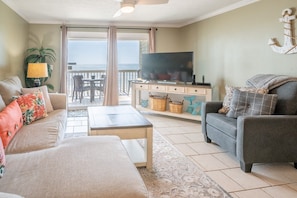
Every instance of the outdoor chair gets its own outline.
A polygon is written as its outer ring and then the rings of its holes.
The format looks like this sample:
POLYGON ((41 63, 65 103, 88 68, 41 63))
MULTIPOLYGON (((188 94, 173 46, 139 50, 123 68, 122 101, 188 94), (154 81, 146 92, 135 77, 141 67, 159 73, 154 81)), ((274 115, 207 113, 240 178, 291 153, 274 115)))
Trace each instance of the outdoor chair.
POLYGON ((101 75, 102 80, 101 80, 97 83, 95 85, 95 90, 99 91, 99 99, 101 99, 101 96, 104 95, 105 83, 106 79, 106 75, 101 75))
POLYGON ((74 87, 73 85, 72 102, 74 98, 74 94, 75 95, 75 99, 77 99, 79 95, 79 102, 80 100, 80 104, 83 98, 83 93, 87 91, 90 91, 90 85, 85 83, 84 84, 83 77, 82 75, 76 75, 74 76, 73 77, 73 83, 74 87))

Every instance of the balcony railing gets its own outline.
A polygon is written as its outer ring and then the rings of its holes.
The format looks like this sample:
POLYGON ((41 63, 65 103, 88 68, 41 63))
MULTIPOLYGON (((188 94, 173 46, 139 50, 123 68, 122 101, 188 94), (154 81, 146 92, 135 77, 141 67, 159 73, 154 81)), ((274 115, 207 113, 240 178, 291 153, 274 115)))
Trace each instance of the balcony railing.
MULTIPOLYGON (((104 70, 70 70, 69 72, 68 70, 67 80, 67 84, 68 96, 72 96, 73 88, 73 76, 76 75, 81 75, 85 78, 91 78, 91 76, 95 76, 95 78, 99 78, 103 75, 106 75, 106 71, 104 70)), ((118 81, 119 95, 124 95, 129 93, 129 81, 134 80, 138 78, 138 70, 119 70, 118 75, 118 81)), ((87 91, 85 94, 89 94, 87 91)))

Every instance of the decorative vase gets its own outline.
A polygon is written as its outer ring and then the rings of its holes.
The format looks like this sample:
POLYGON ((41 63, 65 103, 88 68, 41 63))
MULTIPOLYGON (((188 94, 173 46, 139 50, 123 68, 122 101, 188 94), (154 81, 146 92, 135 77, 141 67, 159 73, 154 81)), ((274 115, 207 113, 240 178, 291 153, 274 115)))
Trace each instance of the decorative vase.
POLYGON ((143 100, 142 98, 141 102, 141 106, 145 108, 148 107, 148 100, 143 100))

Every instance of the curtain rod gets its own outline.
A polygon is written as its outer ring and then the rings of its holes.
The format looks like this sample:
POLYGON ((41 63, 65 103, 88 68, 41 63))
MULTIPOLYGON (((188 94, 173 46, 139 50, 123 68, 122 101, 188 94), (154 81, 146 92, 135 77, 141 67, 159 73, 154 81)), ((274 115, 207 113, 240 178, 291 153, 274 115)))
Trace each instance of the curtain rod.
MULTIPOLYGON (((91 26, 84 26, 86 27, 80 26, 65 26, 68 28, 75 28, 73 29, 80 28, 94 28, 105 29, 109 29, 109 27, 107 26, 96 26, 98 27, 94 26, 93 27, 91 26)), ((151 28, 147 28, 131 27, 115 27, 118 29, 126 29, 130 30, 128 29, 135 30, 151 30, 151 28)), ((62 26, 59 27, 62 28, 62 26)), ((157 27, 156 30, 158 30, 157 27)))

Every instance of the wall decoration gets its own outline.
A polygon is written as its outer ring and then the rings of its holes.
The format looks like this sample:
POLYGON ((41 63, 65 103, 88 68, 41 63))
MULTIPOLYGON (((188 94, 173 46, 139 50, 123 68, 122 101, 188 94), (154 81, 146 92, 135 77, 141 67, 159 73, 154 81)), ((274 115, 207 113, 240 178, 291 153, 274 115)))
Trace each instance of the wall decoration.
POLYGON ((283 46, 280 45, 276 38, 271 38, 268 43, 271 47, 274 52, 282 54, 292 54, 297 53, 297 49, 296 38, 294 34, 294 29, 293 31, 294 23, 295 18, 296 20, 296 15, 294 15, 292 9, 288 8, 282 11, 282 18, 279 19, 280 22, 284 23, 284 42, 283 46))

